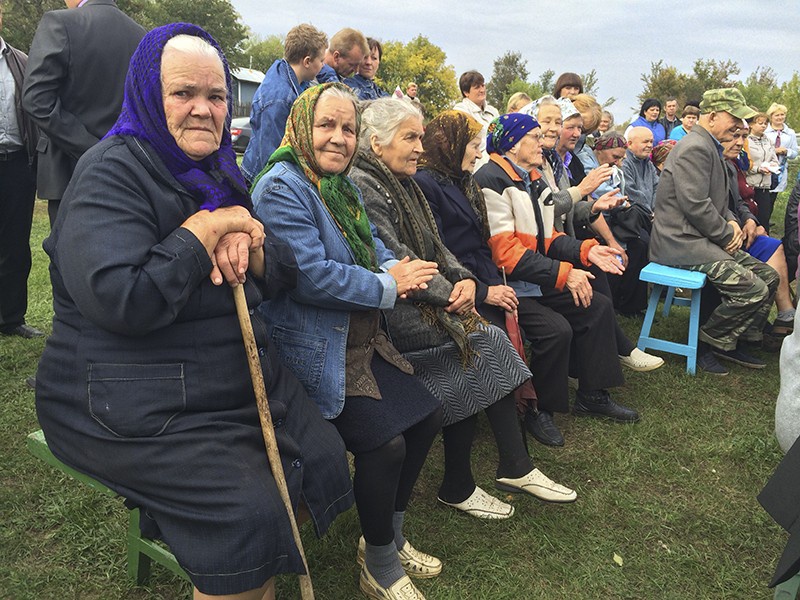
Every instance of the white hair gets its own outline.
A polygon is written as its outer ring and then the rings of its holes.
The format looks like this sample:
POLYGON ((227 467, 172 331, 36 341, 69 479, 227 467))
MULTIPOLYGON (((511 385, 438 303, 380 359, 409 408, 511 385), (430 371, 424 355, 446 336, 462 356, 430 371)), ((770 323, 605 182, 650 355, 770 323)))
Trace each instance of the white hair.
POLYGON ((415 104, 409 100, 392 97, 383 97, 375 100, 367 104, 362 114, 362 119, 359 144, 362 149, 370 149, 373 136, 376 143, 383 146, 390 144, 403 122, 411 118, 422 120, 422 114, 415 104))
POLYGON ((169 39, 164 47, 162 55, 162 65, 164 57, 170 52, 179 52, 192 55, 204 57, 213 57, 217 59, 222 67, 222 58, 219 52, 209 42, 202 38, 197 36, 185 34, 179 34, 169 39))

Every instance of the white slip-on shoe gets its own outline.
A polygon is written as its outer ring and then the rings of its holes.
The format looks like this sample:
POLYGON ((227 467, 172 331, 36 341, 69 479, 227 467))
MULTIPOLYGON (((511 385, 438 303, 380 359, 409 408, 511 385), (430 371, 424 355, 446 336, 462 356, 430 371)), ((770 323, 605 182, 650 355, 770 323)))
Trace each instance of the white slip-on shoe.
POLYGON ((501 490, 511 492, 525 492, 545 501, 559 503, 565 503, 574 502, 577 497, 576 492, 551 480, 537 468, 535 468, 527 474, 522 477, 514 479, 508 478, 500 478, 496 480, 496 487, 501 490))
POLYGON ((490 495, 476 485, 474 492, 464 501, 459 503, 450 503, 438 498, 438 501, 448 506, 458 509, 478 518, 485 519, 504 519, 508 518, 514 514, 514 507, 490 495))
POLYGON ((635 347, 629 356, 619 356, 620 364, 638 372, 647 372, 661 367, 664 363, 663 358, 653 355, 644 352, 635 347))

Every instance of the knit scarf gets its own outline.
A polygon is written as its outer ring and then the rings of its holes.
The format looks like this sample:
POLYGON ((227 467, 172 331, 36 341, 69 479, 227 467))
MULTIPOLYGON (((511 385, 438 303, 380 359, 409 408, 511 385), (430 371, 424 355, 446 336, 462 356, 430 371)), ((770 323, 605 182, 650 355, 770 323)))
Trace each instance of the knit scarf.
POLYGON ((185 23, 175 23, 153 29, 144 36, 131 59, 124 89, 124 99, 120 115, 115 124, 105 137, 116 135, 135 137, 147 141, 172 175, 196 200, 201 209, 213 210, 219 207, 233 205, 252 206, 243 177, 236 162, 236 156, 231 144, 230 125, 232 105, 231 79, 229 67, 220 47, 208 33, 198 26, 185 23), (193 160, 180 149, 167 126, 161 82, 161 61, 164 47, 170 39, 181 34, 191 35, 204 39, 216 49, 222 61, 228 93, 228 109, 219 149, 200 161, 193 160))
MULTIPOLYGON (((356 188, 347 175, 354 161, 354 155, 342 172, 334 174, 322 172, 315 156, 313 144, 313 129, 315 108, 321 94, 331 87, 348 90, 344 84, 331 82, 309 88, 296 99, 292 107, 287 121, 285 134, 280 147, 272 154, 266 166, 254 181, 253 186, 279 162, 291 162, 299 166, 307 177, 317 188, 323 203, 333 218, 352 251, 356 264, 373 271, 377 270, 377 262, 375 245, 367 215, 356 188)), ((356 109, 356 131, 360 130, 360 115, 356 109)))
MULTIPOLYGON (((394 201, 399 217, 399 240, 409 247, 418 258, 438 262, 440 272, 447 278, 447 260, 443 242, 439 237, 436 223, 427 201, 420 188, 412 178, 406 178, 401 182, 372 151, 363 151, 358 153, 356 160, 356 166, 379 182, 383 186, 394 201)), ((473 313, 463 316, 446 312, 444 308, 427 303, 417 302, 415 304, 428 324, 449 335, 456 345, 464 366, 472 364, 476 355, 469 342, 468 335, 476 331, 483 320, 473 313)))

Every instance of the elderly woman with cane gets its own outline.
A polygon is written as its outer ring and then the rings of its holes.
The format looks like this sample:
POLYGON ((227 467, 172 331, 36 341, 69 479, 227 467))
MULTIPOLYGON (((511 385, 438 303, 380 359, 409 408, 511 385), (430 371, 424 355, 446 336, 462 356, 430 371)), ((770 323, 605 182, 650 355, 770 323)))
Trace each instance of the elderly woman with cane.
POLYGON ((257 213, 275 234, 292 247, 298 263, 298 281, 295 290, 281 290, 262 305, 262 311, 282 359, 304 385, 324 415, 336 427, 354 457, 354 493, 363 536, 358 545, 357 562, 361 564, 360 589, 370 598, 416 600, 424 597, 408 577, 429 578, 440 574, 442 561, 415 549, 404 536, 403 523, 412 490, 441 422, 441 408, 388 338, 383 311, 424 288, 436 272, 436 263, 402 257, 400 261, 374 236, 358 191, 347 175, 354 158, 359 125, 356 96, 343 84, 329 83, 306 90, 292 106, 283 143, 273 154, 252 190, 257 213))
POLYGON ((107 137, 83 156, 62 202, 58 220, 44 246, 50 257, 55 317, 37 376, 37 414, 51 449, 61 460, 105 483, 142 511, 149 535, 163 538, 193 582, 195 598, 221 597, 242 600, 273 598, 275 574, 305 571, 303 555, 294 542, 288 518, 268 463, 254 394, 230 286, 242 286, 248 303, 292 506, 307 509, 319 535, 353 502, 344 446, 334 427, 324 420, 295 377, 281 365, 256 309, 263 299, 296 285, 296 265, 290 250, 271 235, 255 217, 230 143, 230 72, 218 44, 204 31, 195 25, 175 24, 154 29, 144 37, 131 61, 121 116, 107 137))

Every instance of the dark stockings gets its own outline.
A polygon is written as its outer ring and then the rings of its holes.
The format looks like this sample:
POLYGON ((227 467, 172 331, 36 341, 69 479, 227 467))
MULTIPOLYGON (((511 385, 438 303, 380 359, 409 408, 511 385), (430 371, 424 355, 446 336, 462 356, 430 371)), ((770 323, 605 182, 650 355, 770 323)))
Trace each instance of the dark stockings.
MULTIPOLYGON (((439 497, 446 502, 457 503, 466 500, 476 488, 471 468, 470 456, 478 415, 474 415, 463 420, 443 428, 443 433, 445 460, 445 473, 439 492, 439 497)), ((518 478, 530 472, 534 466, 527 454, 516 410, 514 396, 510 394, 485 409, 498 448, 499 460, 496 477, 518 478)))

